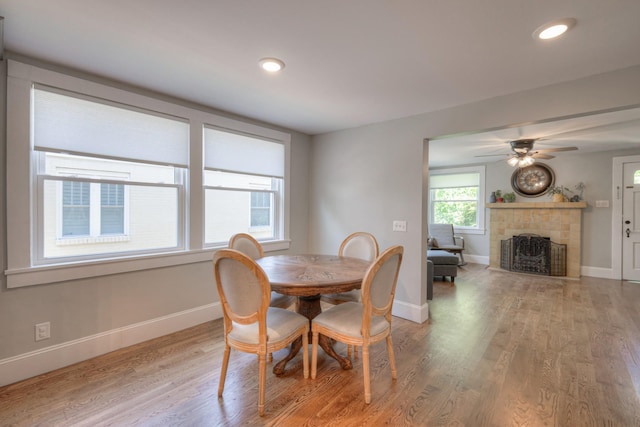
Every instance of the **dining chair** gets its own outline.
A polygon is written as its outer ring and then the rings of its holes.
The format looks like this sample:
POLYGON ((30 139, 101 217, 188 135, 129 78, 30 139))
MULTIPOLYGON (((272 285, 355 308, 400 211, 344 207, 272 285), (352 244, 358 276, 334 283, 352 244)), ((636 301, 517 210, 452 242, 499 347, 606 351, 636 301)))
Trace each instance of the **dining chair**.
MULTIPOLYGON (((338 256, 346 256, 358 258, 372 262, 379 256, 379 248, 377 240, 372 234, 365 232, 354 232, 345 238, 341 244, 338 251, 338 256)), ((355 302, 360 301, 361 297, 359 288, 348 292, 322 295, 321 300, 335 305, 346 302, 355 302)))
MULTIPOLYGON (((346 237, 341 244, 338 251, 338 256, 346 256, 358 258, 373 262, 379 256, 379 246, 375 236, 366 232, 354 232, 346 237)), ((361 289, 357 289, 347 292, 321 295, 321 301, 331 304, 336 305, 348 302, 359 302, 361 299, 361 289)), ((347 353, 350 358, 351 355, 351 345, 347 345, 347 353)), ((357 356, 357 346, 353 351, 357 356)))
POLYGON ((365 403, 370 403, 371 399, 369 346, 386 339, 387 348, 392 377, 395 381, 397 375, 391 335, 392 308, 399 271, 403 255, 403 246, 392 246, 383 252, 368 269, 362 282, 362 302, 349 302, 332 307, 321 313, 312 320, 312 347, 311 378, 316 379, 317 367, 318 339, 320 334, 343 343, 362 347, 362 355, 365 403))
POLYGON ((239 251, 231 249, 220 249, 215 254, 213 259, 215 280, 223 311, 225 345, 218 392, 218 397, 222 397, 229 361, 231 349, 258 355, 259 372, 258 408, 260 416, 264 415, 266 378, 266 358, 268 354, 286 347, 298 338, 302 338, 303 362, 303 376, 308 379, 308 347, 309 319, 290 310, 269 306, 270 298, 270 285, 268 277, 252 258, 239 251))
MULTIPOLYGON (((264 251, 262 246, 252 235, 245 233, 237 233, 232 236, 229 241, 229 248, 237 250, 254 259, 262 258, 264 255, 264 251)), ((295 298, 275 292, 271 292, 270 305, 271 307, 288 308, 295 302, 295 298)))

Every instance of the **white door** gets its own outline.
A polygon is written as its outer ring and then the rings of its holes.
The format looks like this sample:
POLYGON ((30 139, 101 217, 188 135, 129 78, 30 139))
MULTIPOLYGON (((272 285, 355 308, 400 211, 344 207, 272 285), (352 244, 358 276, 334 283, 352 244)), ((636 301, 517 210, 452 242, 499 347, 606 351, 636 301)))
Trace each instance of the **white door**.
POLYGON ((622 275, 623 280, 627 280, 640 281, 640 163, 624 163, 623 170, 623 190, 622 241, 622 275))

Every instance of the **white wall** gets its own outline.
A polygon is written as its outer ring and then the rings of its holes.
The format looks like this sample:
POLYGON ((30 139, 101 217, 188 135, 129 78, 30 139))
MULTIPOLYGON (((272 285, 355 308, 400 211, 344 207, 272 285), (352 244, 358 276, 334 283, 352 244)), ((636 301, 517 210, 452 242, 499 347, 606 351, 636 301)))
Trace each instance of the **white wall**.
MULTIPOLYGON (((428 157, 422 139, 464 132, 474 132, 516 124, 640 104, 640 67, 633 67, 604 74, 411 117, 313 137, 312 150, 309 249, 315 252, 334 252, 341 239, 350 232, 361 229, 371 232, 378 237, 382 248, 395 244, 405 245, 405 257, 399 278, 395 314, 416 321, 424 321, 425 291, 425 248, 423 237, 426 233, 423 202, 426 190, 423 186, 423 159, 428 157), (391 232, 393 219, 408 220, 408 233, 391 232)), ((606 212, 594 212, 587 223, 594 233, 585 242, 609 242, 611 238, 606 212)), ((557 169, 559 183, 564 181, 574 169, 596 166, 606 168, 607 158, 582 156, 574 158, 575 166, 557 169)), ((584 178, 590 197, 611 197, 604 181, 592 182, 584 178)), ((606 257, 599 259, 600 249, 593 244, 584 250, 583 258, 597 266, 608 266, 606 257)), ((488 171, 487 183, 498 188, 508 188, 508 181, 502 183, 502 173, 494 175, 488 171)), ((483 251, 483 241, 471 239, 471 250, 483 251)))

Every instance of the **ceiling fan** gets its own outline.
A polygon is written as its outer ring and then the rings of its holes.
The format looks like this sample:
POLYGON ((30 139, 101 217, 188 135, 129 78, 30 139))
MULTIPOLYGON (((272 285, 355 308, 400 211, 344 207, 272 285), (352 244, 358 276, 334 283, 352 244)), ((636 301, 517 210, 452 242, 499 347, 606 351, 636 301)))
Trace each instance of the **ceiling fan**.
MULTIPOLYGON (((504 154, 509 156, 507 163, 512 166, 524 167, 533 164, 536 159, 553 159, 555 156, 545 153, 553 152, 570 151, 577 150, 577 147, 552 147, 548 148, 534 149, 534 143, 539 139, 518 139, 509 142, 512 152, 511 154, 504 154)), ((494 156, 496 155, 483 155, 475 157, 481 157, 494 156)))

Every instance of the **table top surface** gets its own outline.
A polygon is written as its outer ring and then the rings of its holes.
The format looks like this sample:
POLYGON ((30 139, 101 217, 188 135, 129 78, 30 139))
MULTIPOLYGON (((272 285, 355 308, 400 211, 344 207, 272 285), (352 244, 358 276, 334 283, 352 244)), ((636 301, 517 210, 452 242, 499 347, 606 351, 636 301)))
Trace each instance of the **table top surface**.
POLYGON ((333 255, 322 255, 305 254, 301 255, 282 255, 268 256, 255 260, 265 272, 270 280, 272 290, 286 295, 301 296, 313 296, 321 294, 344 292, 355 289, 360 288, 365 272, 372 263, 368 261, 356 258, 333 255))

